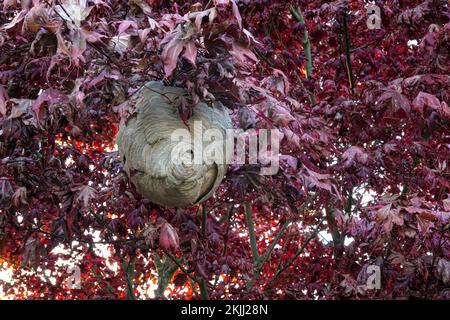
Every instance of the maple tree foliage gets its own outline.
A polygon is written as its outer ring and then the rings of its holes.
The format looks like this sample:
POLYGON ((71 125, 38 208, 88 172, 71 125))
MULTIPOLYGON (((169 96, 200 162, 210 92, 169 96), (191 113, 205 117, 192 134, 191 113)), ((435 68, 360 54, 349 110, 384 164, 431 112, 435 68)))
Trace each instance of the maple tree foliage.
POLYGON ((450 299, 450 266, 450 135, 450 51, 450 14, 448 0, 407 1, 398 0, 374 1, 381 8, 381 29, 369 29, 367 25, 369 1, 308 1, 234 0, 193 1, 133 0, 2 0, 0 24, 0 268, 9 272, 11 279, 0 279, 0 296, 42 299, 128 299, 153 297, 179 299, 276 299, 411 298, 450 299), (125 175, 114 144, 119 124, 133 112, 132 96, 148 80, 163 80, 166 84, 185 88, 188 94, 177 107, 181 118, 187 120, 198 100, 219 100, 229 108, 237 128, 278 128, 282 133, 279 172, 272 176, 261 176, 256 165, 231 165, 224 181, 214 196, 201 205, 179 210, 156 206, 140 196, 125 175), (375 265, 381 269, 381 287, 375 290, 364 286, 369 276, 368 267, 375 265), (71 288, 66 283, 76 265, 80 271, 81 287, 71 288))

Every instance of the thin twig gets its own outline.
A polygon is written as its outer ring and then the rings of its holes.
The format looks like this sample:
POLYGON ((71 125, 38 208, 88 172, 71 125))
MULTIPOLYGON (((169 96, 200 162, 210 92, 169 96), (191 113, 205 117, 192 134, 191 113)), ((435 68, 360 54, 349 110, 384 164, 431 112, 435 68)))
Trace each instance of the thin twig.
POLYGON ((347 12, 343 12, 343 27, 345 46, 346 62, 348 79, 350 84, 350 88, 353 92, 354 86, 354 80, 352 67, 351 60, 351 56, 350 39, 347 22, 347 12))
POLYGON ((192 280, 197 283, 200 283, 200 279, 199 281, 195 276, 192 276, 182 265, 177 259, 164 249, 162 249, 162 250, 170 260, 172 260, 180 269, 184 274, 192 280))
POLYGON ((208 295, 206 283, 204 279, 201 279, 200 283, 199 284, 201 295, 204 300, 209 300, 209 295, 208 295))
MULTIPOLYGON (((312 74, 312 68, 313 70, 312 61, 311 46, 309 38, 308 29, 307 31, 306 25, 302 36, 302 42, 305 53, 306 61, 306 76, 307 78, 311 78, 312 74)), ((291 6, 290 11, 294 17, 297 21, 297 22, 302 23, 304 24, 305 22, 303 15, 300 8, 294 9, 296 8, 292 7, 291 6)), ((315 95, 312 91, 310 94, 312 106, 316 104, 316 99, 315 95)))
POLYGON ((284 234, 285 230, 288 228, 292 221, 291 220, 287 220, 281 227, 278 232, 275 238, 269 246, 267 250, 261 255, 259 260, 258 263, 258 269, 261 269, 264 263, 269 259, 271 254, 275 247, 278 242, 284 234))
POLYGON ((130 261, 127 262, 123 257, 122 262, 122 266, 124 270, 126 282, 126 298, 129 300, 136 300, 136 298, 134 294, 134 282, 133 284, 134 276, 134 263, 133 258, 130 258, 130 261))
POLYGON ((92 267, 89 269, 99 283, 102 282, 106 284, 106 287, 108 291, 112 296, 114 299, 116 296, 116 294, 113 287, 111 286, 109 282, 105 280, 99 275, 94 271, 93 267, 92 267))
POLYGON ((323 217, 315 229, 302 245, 297 251, 295 255, 283 266, 279 269, 277 271, 274 276, 269 282, 269 284, 272 284, 280 275, 282 273, 287 269, 293 264, 300 254, 302 254, 307 245, 315 238, 320 231, 320 228, 325 217, 323 217))
POLYGON ((253 211, 250 202, 246 202, 245 204, 245 208, 246 220, 249 233, 250 241, 252 252, 254 264, 256 266, 259 256, 257 243, 254 226, 253 215, 253 211))
POLYGON ((226 229, 225 236, 226 239, 224 244, 223 253, 222 255, 225 256, 227 252, 228 236, 229 231, 230 227, 230 223, 231 217, 233 213, 234 209, 234 204, 231 204, 231 205, 228 211, 227 216, 227 225, 226 229))

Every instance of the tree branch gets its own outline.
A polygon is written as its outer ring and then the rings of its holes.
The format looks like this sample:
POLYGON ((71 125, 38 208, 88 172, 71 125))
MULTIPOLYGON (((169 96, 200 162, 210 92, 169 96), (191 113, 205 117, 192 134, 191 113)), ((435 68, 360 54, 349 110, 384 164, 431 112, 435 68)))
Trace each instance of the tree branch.
POLYGON ((325 218, 322 218, 318 225, 317 225, 315 229, 302 245, 297 251, 296 253, 285 265, 278 269, 274 276, 269 282, 269 284, 272 284, 280 275, 282 273, 291 266, 298 257, 303 252, 306 247, 317 235, 320 231, 320 226, 321 228, 322 223, 325 218))
POLYGON ((354 82, 352 66, 351 61, 351 56, 350 39, 347 22, 347 12, 343 12, 343 18, 342 16, 343 22, 343 28, 345 45, 346 61, 348 79, 350 84, 350 88, 353 92, 354 86, 354 82))
MULTIPOLYGON (((312 61, 311 46, 309 38, 309 34, 307 28, 305 27, 302 37, 302 42, 305 53, 306 61, 306 78, 311 78, 312 74, 312 61)), ((300 8, 295 9, 294 7, 291 7, 290 10, 291 13, 297 21, 297 22, 302 23, 304 24, 305 22, 303 15, 300 8)), ((316 105, 316 98, 314 92, 310 92, 311 101, 312 105, 316 105)))
POLYGON ((259 256, 257 243, 255 231, 254 229, 253 212, 250 202, 246 202, 245 204, 245 208, 246 220, 249 233, 251 247, 252 251, 254 266, 256 266, 259 256))

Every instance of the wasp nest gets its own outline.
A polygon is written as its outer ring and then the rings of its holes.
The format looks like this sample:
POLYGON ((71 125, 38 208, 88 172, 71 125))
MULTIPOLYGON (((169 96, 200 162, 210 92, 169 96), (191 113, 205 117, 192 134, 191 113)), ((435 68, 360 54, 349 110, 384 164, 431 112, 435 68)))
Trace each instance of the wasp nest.
MULTIPOLYGON (((125 171, 140 193, 154 203, 169 207, 187 207, 202 202, 211 196, 220 184, 226 172, 227 159, 221 162, 201 161, 184 161, 192 158, 198 148, 194 147, 194 127, 197 132, 201 123, 201 133, 214 128, 226 138, 226 129, 232 129, 231 120, 227 110, 221 103, 215 102, 209 105, 203 102, 198 103, 193 110, 193 113, 186 123, 181 120, 177 107, 180 103, 180 99, 185 93, 184 89, 165 86, 158 82, 148 82, 137 94, 135 113, 128 118, 126 122, 120 126, 117 141, 119 154, 124 165, 125 171), (177 129, 183 130, 192 137, 192 141, 174 141, 173 136, 177 129)), ((209 144, 215 143, 217 146, 218 141, 204 142, 202 138, 201 144, 203 150, 207 149, 209 144)), ((219 141, 225 149, 225 139, 219 141)))

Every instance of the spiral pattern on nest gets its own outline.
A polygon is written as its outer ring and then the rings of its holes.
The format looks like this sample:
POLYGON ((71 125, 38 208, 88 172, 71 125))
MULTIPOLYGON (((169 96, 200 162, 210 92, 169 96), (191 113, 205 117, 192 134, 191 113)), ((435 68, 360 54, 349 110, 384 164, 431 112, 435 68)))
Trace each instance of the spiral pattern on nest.
MULTIPOLYGON (((165 86, 161 83, 152 81, 147 83, 137 94, 135 113, 130 116, 125 123, 120 126, 117 138, 118 150, 126 172, 140 193, 151 201, 160 205, 170 207, 187 207, 204 201, 211 196, 220 184, 226 172, 228 159, 224 163, 204 162, 197 164, 187 161, 174 161, 173 154, 177 154, 178 160, 192 157, 192 152, 187 150, 194 150, 194 146, 180 146, 180 142, 171 140, 172 133, 177 129, 188 129, 192 139, 194 135, 194 121, 201 121, 203 133, 208 129, 219 129, 226 138, 226 129, 232 129, 232 122, 227 110, 221 103, 215 102, 211 105, 201 102, 196 105, 191 116, 185 124, 180 118, 177 106, 185 93, 184 89, 165 86)), ((208 142, 203 142, 203 149, 207 148, 208 142)))

